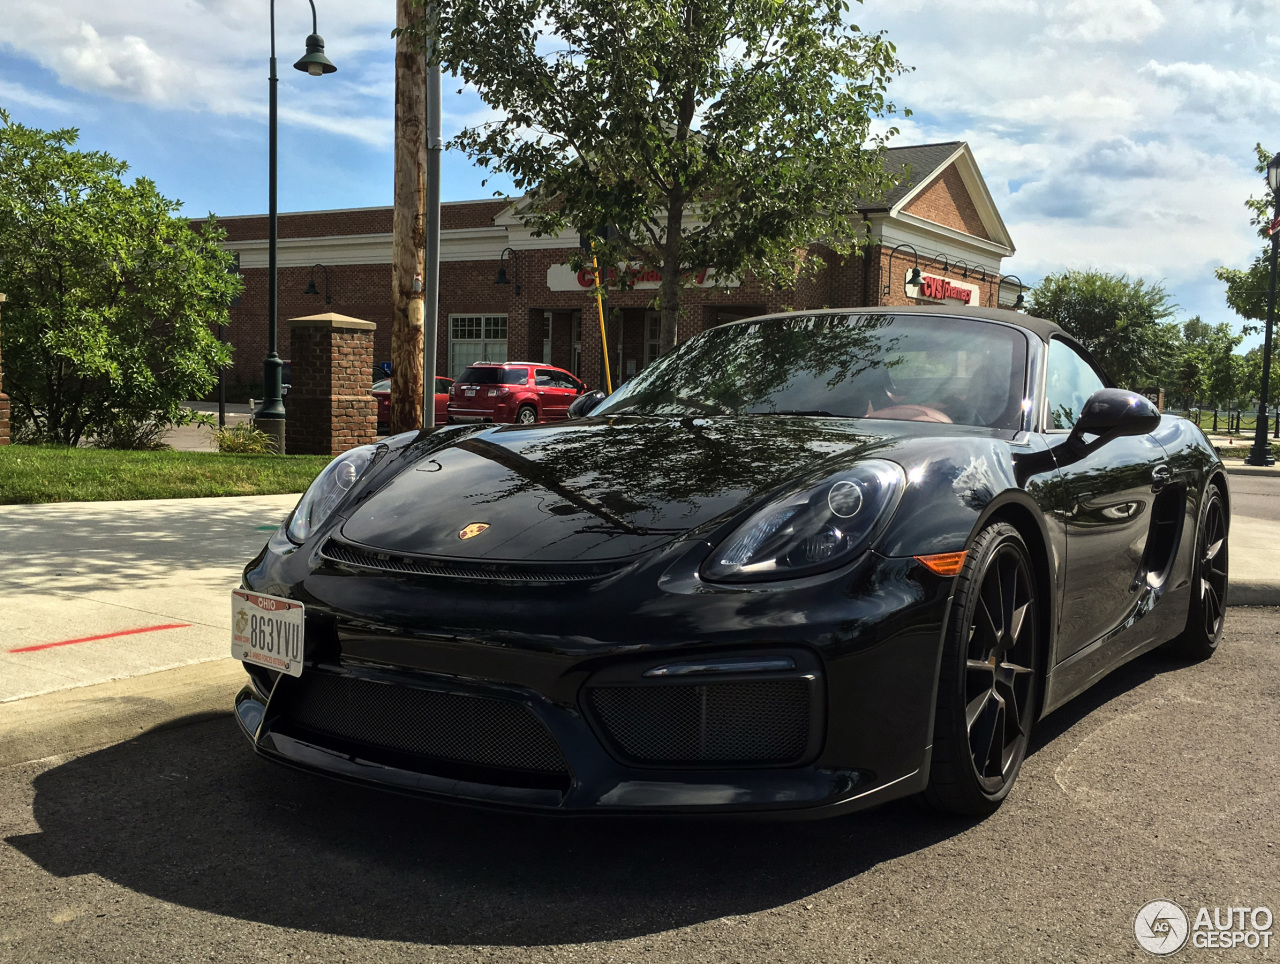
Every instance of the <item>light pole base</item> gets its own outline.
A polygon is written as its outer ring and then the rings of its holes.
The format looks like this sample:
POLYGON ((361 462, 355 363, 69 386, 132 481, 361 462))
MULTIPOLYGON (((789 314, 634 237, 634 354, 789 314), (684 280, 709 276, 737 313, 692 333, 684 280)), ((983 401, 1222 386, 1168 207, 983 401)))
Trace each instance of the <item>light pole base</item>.
POLYGON ((254 424, 257 429, 272 437, 276 454, 285 454, 285 419, 260 416, 255 416, 254 424))
POLYGON ((1270 452, 1269 446, 1260 451, 1255 444, 1251 450, 1248 456, 1245 460, 1245 465, 1256 466, 1271 466, 1275 465, 1275 458, 1270 452))

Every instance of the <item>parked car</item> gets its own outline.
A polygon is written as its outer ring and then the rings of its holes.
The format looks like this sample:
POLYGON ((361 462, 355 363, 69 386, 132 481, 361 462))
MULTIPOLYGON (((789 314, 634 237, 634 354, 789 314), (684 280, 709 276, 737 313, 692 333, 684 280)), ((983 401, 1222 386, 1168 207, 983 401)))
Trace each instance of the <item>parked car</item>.
MULTIPOLYGON (((390 425, 390 399, 391 381, 389 377, 375 382, 371 391, 377 402, 377 420, 379 433, 388 432, 390 425)), ((453 379, 438 375, 435 380, 435 424, 444 424, 447 417, 448 392, 453 383, 453 379)))
MULTIPOLYGON (((1161 646, 1191 661, 1212 657, 1220 642, 1228 583, 1228 481, 1223 464, 1198 427, 1113 384, 1079 344, 1054 324, 1007 310, 936 306, 812 311, 737 321, 701 332, 649 366, 585 416, 559 425, 450 426, 353 449, 331 462, 247 569, 233 599, 233 654, 245 661, 250 680, 235 700, 235 718, 259 755, 317 773, 486 806, 598 813, 805 811, 832 816, 919 792, 943 812, 990 814, 1014 786, 1036 722, 1136 656, 1161 646)), ((498 382, 513 365, 484 368, 498 382)))
POLYGON ((507 362, 503 363, 474 363, 462 372, 450 391, 447 411, 449 422, 471 421, 529 424, 542 421, 557 421, 566 418, 569 405, 580 395, 587 391, 585 384, 574 375, 557 367, 529 362, 507 362))

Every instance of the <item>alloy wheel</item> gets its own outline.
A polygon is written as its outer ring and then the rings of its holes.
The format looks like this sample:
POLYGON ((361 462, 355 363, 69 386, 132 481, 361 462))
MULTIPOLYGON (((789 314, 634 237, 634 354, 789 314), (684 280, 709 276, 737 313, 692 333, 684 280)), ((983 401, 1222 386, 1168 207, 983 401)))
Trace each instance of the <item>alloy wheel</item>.
POLYGON ((1207 508, 1203 531, 1204 539, 1200 564, 1200 578, 1201 608, 1204 621, 1204 632, 1209 639, 1217 639, 1225 612, 1225 600, 1228 578, 1228 555, 1226 539, 1226 519, 1222 501, 1214 497, 1207 508))
POLYGON ((1019 762, 1030 731, 1037 621, 1034 590, 1029 565, 1015 543, 1000 545, 989 560, 968 632, 965 687, 965 720, 972 765, 980 783, 987 792, 998 792, 1019 762))

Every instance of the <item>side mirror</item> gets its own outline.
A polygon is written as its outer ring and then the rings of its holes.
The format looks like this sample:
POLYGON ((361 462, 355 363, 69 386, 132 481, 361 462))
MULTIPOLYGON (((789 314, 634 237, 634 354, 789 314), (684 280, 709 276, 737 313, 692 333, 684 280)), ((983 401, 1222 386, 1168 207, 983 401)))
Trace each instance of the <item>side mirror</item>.
POLYGON ((604 392, 599 390, 594 390, 579 396, 568 406, 567 417, 571 419, 584 417, 602 401, 606 396, 604 392))
POLYGON ((1161 417, 1157 408, 1149 399, 1136 393, 1120 389, 1104 388, 1089 396, 1073 428, 1072 435, 1078 438, 1086 434, 1110 437, 1147 435, 1158 427, 1161 417))

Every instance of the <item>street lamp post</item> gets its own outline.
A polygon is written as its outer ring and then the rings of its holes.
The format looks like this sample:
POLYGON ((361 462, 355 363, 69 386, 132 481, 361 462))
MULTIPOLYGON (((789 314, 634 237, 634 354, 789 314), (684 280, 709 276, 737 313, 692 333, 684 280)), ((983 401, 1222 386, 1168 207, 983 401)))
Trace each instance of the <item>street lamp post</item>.
MULTIPOLYGON (((264 365, 264 397, 261 407, 253 414, 256 426, 274 438, 277 452, 283 453, 285 446, 285 411, 282 400, 282 375, 283 363, 278 354, 277 292, 277 83, 274 12, 275 0, 270 0, 269 145, 269 267, 268 310, 268 347, 264 365)), ((293 65, 297 69, 315 77, 336 71, 336 66, 324 55, 324 39, 318 34, 314 0, 309 0, 313 17, 313 31, 306 41, 306 54, 293 65)))
POLYGON ((1277 271, 1277 248, 1280 243, 1280 230, 1276 229, 1280 221, 1280 155, 1273 157, 1267 167, 1267 178, 1273 200, 1273 221, 1270 232, 1271 242, 1270 275, 1266 321, 1264 334, 1263 355, 1259 407, 1254 444, 1246 461, 1248 465, 1259 466, 1273 465, 1275 461, 1270 452, 1268 433, 1269 422, 1267 401, 1269 394, 1269 384, 1273 323, 1276 295, 1277 271))

